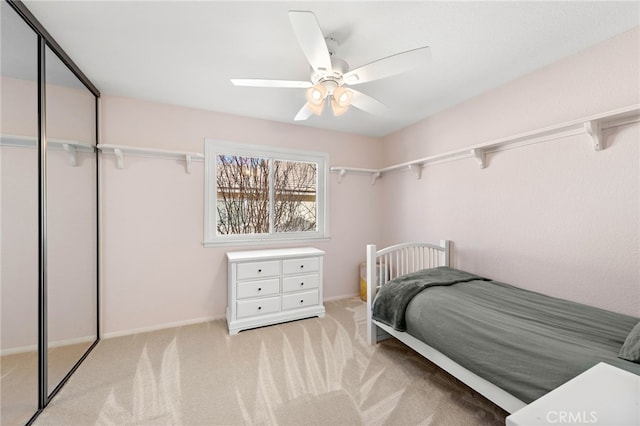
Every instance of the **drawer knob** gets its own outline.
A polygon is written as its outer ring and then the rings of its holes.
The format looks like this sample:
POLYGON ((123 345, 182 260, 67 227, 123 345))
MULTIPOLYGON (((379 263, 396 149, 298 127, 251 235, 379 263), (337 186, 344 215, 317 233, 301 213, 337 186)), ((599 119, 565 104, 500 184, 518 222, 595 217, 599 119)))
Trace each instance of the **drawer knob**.
POLYGON ((259 288, 257 289, 259 293, 262 289, 260 288, 259 288))
POLYGON ((258 273, 261 273, 262 271, 262 269, 258 269, 258 273))
POLYGON ((300 303, 303 303, 305 301, 302 299, 301 298, 300 303))
POLYGON ((300 286, 304 286, 304 282, 302 282, 301 281, 300 286))
POLYGON ((301 270, 303 267, 304 269, 304 265, 300 265, 301 270))
POLYGON ((261 306, 258 306, 258 310, 261 310, 261 306))

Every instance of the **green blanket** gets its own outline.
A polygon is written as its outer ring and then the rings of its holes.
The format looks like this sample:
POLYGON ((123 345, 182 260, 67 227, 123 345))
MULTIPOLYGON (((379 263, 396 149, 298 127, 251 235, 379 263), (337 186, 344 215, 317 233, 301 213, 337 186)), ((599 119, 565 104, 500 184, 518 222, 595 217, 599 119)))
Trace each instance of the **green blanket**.
MULTIPOLYGON (((388 318, 409 334, 443 353, 457 363, 527 403, 531 402, 602 361, 640 376, 640 365, 617 357, 626 337, 640 319, 522 289, 502 283, 483 279, 472 279, 472 275, 459 271, 458 275, 448 268, 427 273, 428 281, 422 284, 415 282, 420 288, 407 303, 404 296, 383 295, 387 302, 378 307, 378 314, 376 319, 380 318, 380 307, 391 309, 387 301, 397 301, 399 312, 389 315, 384 311, 381 321, 390 325, 388 318), (434 275, 444 277, 440 281, 433 279, 434 275), (448 285, 443 283, 457 281, 448 285)), ((407 286, 421 274, 401 280, 407 286)), ((412 293, 399 283, 399 293, 412 293)))
POLYGON ((372 309, 372 315, 374 319, 392 327, 399 331, 406 331, 405 311, 413 297, 427 288, 435 286, 446 286, 458 283, 486 279, 467 272, 446 267, 436 267, 438 268, 427 269, 408 274, 394 279, 383 285, 376 296, 372 309))

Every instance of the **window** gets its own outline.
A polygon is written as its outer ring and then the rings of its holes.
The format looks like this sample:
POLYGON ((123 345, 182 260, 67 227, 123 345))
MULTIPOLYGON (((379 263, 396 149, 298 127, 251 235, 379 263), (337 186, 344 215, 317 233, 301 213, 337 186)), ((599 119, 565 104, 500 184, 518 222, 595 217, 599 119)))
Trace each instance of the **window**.
POLYGON ((245 145, 209 140, 205 140, 205 245, 215 245, 223 243, 318 239, 328 238, 327 197, 328 155, 324 153, 286 150, 266 147, 245 145))

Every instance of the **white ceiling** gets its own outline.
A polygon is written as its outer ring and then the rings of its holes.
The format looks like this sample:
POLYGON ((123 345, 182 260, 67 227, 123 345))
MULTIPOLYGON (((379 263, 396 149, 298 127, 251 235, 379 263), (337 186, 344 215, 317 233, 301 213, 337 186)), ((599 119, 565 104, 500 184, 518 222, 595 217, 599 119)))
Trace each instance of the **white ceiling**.
POLYGON ((342 43, 336 54, 347 61, 352 69, 382 57, 426 45, 431 46, 432 65, 394 77, 357 86, 359 90, 376 98, 392 109, 383 116, 372 116, 353 108, 338 118, 329 112, 321 117, 313 116, 301 125, 374 136, 386 135, 488 90, 640 25, 640 1, 538 2, 370 2, 116 1, 26 1, 27 6, 103 94, 117 95, 290 123, 305 101, 304 89, 283 89, 234 87, 229 78, 262 78, 304 80, 309 79, 309 67, 289 23, 287 10, 309 10, 315 13, 325 36, 334 36, 342 43))

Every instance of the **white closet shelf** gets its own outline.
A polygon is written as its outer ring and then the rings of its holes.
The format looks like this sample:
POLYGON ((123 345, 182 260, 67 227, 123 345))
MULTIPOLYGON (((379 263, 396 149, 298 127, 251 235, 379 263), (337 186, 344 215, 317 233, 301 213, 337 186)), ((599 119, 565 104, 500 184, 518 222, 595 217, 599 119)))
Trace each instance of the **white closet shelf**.
POLYGON ((185 159, 185 164, 186 172, 191 173, 191 165, 193 161, 204 160, 204 154, 195 152, 194 152, 154 149, 130 146, 103 144, 96 145, 104 153, 115 154, 117 167, 120 169, 124 169, 124 154, 153 158, 172 159, 185 159))
MULTIPOLYGON (((94 152, 96 147, 90 143, 78 141, 53 138, 47 138, 47 149, 60 150, 66 151, 69 157, 69 162, 71 166, 77 166, 77 152, 94 152)), ((29 148, 36 148, 38 145, 38 137, 17 135, 2 134, 0 138, 0 146, 7 146, 29 148)))
POLYGON ((330 170, 332 172, 338 173, 338 183, 341 183, 343 178, 347 173, 356 174, 366 174, 371 175, 372 185, 380 175, 379 170, 375 169, 362 168, 344 167, 331 167, 330 170))
POLYGON ((603 130, 632 123, 640 122, 640 105, 636 104, 626 107, 536 130, 498 139, 464 148, 430 156, 378 169, 368 169, 337 166, 331 167, 331 171, 339 174, 338 180, 339 184, 347 173, 370 173, 373 185, 377 178, 391 172, 398 171, 411 170, 415 175, 417 179, 421 178, 422 167, 429 165, 469 158, 475 158, 480 168, 485 168, 487 164, 486 158, 487 154, 493 153, 509 149, 553 140, 569 136, 584 134, 588 135, 595 151, 600 151, 606 148, 602 135, 603 130))

